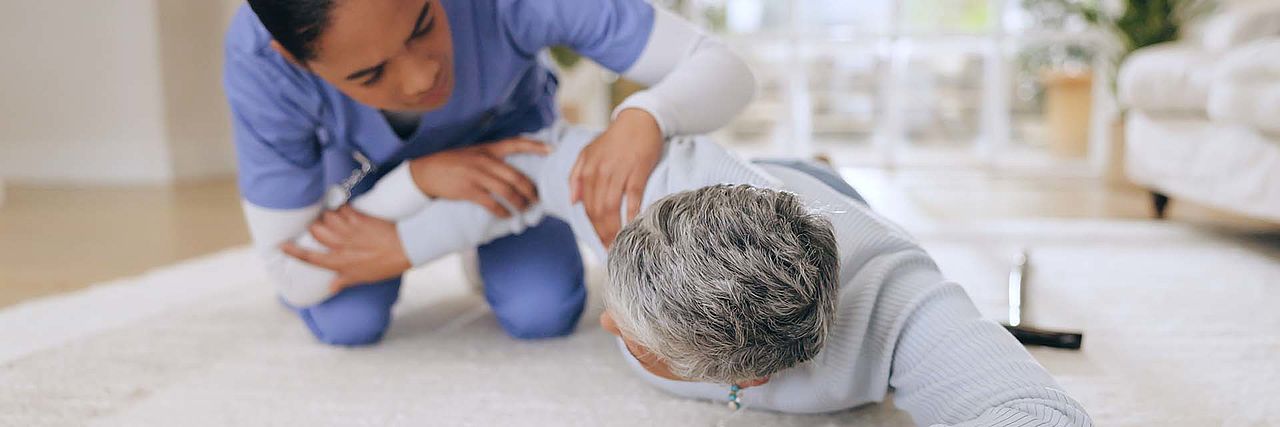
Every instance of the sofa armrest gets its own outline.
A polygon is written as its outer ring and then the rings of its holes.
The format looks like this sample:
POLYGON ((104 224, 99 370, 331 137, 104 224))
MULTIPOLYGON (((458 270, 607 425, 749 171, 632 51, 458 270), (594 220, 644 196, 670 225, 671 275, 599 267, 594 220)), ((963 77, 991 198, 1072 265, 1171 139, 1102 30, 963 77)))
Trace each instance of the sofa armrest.
POLYGON ((1229 52, 1218 62, 1209 93, 1207 111, 1211 119, 1218 122, 1242 125, 1273 134, 1280 134, 1280 102, 1280 36, 1254 40, 1229 52))
POLYGON ((1203 47, 1207 50, 1215 52, 1223 52, 1258 39, 1273 36, 1280 36, 1280 2, 1264 1, 1239 4, 1231 6, 1210 18, 1201 29, 1200 40, 1203 47))
POLYGON ((1120 105, 1126 108, 1164 114, 1203 114, 1207 103, 1208 90, 1214 76, 1215 65, 1221 55, 1208 51, 1193 43, 1175 41, 1153 45, 1133 52, 1121 65, 1116 80, 1120 105))
POLYGON ((1215 82, 1250 80, 1257 81, 1263 81, 1280 85, 1280 35, 1270 37, 1260 38, 1232 49, 1222 56, 1216 67, 1214 78, 1215 82))

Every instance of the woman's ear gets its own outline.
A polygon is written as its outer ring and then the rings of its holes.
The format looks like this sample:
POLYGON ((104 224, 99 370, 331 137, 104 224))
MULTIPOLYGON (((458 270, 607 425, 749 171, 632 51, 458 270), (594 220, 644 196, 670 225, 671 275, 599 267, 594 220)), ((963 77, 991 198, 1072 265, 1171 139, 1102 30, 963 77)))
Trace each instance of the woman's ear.
POLYGON ((607 310, 605 310, 601 315, 599 320, 602 327, 604 329, 608 332, 616 336, 621 336, 620 331, 616 323, 607 310))
POLYGON ((768 383, 771 378, 767 376, 765 377, 741 382, 737 384, 742 388, 746 388, 759 386, 768 383))
POLYGON ((301 68, 309 70, 307 65, 298 60, 295 56, 282 46, 279 42, 272 40, 270 44, 271 48, 281 55, 290 63, 301 68))

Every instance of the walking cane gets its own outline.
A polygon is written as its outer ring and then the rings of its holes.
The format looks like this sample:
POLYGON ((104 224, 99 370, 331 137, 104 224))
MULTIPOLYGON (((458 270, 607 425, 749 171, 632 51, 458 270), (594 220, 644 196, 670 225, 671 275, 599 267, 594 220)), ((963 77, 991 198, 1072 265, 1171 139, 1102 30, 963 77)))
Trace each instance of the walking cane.
POLYGON ((1053 331, 1034 328, 1024 325, 1022 321, 1023 314, 1022 303, 1025 295, 1027 278, 1030 266, 1029 256, 1027 250, 1022 250, 1019 255, 1010 273, 1008 283, 1008 299, 1009 321, 1004 326, 1018 341, 1025 345, 1078 350, 1082 343, 1082 333, 1070 332, 1053 331))

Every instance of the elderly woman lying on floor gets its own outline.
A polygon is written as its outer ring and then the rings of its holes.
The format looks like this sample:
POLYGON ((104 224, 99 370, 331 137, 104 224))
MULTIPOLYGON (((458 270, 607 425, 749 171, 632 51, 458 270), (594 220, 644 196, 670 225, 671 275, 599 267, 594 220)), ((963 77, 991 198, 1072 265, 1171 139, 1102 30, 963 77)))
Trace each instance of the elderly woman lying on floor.
MULTIPOLYGON (((570 205, 567 182, 574 159, 595 133, 559 126, 534 136, 556 148, 549 157, 516 156, 507 160, 537 183, 542 205, 520 216, 500 221, 480 207, 465 202, 429 201, 415 191, 410 171, 403 166, 352 206, 368 215, 390 218, 417 212, 414 222, 401 221, 397 233, 432 233, 432 247, 403 248, 415 266, 519 229, 547 213, 565 219, 598 255, 607 255, 609 275, 601 324, 620 337, 620 350, 639 375, 658 387, 680 396, 731 401, 729 405, 796 413, 838 411, 881 400, 893 389, 896 403, 920 424, 1090 426, 1090 417, 1003 328, 981 317, 962 289, 944 278, 932 260, 906 233, 871 211, 835 174, 799 163, 744 163, 710 140, 673 139, 646 187, 642 214, 624 228, 607 253, 581 206, 570 205)), ((323 269, 314 274, 280 278, 284 292, 323 294, 329 292, 323 269)), ((324 265, 326 253, 314 242, 300 242, 313 250, 290 249, 298 258, 324 265)), ((298 263, 282 269, 297 272, 312 268, 295 260, 276 259, 276 263, 298 263)))

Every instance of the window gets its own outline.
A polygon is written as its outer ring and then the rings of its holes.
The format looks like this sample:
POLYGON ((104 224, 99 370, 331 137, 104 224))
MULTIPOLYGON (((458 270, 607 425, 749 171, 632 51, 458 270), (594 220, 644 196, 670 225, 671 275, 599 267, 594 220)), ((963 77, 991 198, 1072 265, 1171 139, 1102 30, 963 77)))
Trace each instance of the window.
POLYGON ((844 164, 988 163, 1012 152, 1042 150, 1047 145, 1044 127, 1045 69, 1061 69, 1065 63, 1088 69, 1094 57, 1082 24, 1045 10, 1043 0, 685 0, 666 3, 721 33, 734 49, 745 56, 757 73, 761 86, 757 101, 721 135, 748 153, 805 157, 822 151, 844 164))

